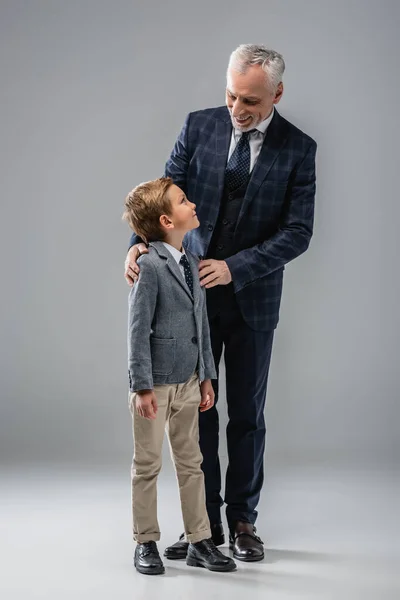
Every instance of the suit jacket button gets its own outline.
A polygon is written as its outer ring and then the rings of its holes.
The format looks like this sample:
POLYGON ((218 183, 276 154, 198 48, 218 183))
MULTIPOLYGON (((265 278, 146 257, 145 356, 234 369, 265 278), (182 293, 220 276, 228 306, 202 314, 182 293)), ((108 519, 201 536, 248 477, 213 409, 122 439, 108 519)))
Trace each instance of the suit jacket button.
POLYGON ((193 344, 197 344, 197 337, 196 336, 192 337, 192 340, 191 340, 193 344))
POLYGON ((213 227, 210 223, 208 226, 208 230, 211 231, 213 231, 213 227))

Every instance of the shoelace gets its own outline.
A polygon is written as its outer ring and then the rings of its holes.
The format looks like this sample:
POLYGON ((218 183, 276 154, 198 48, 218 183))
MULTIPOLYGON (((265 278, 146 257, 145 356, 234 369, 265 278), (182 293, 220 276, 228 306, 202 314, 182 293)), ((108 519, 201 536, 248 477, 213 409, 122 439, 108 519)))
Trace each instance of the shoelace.
POLYGON ((209 538, 209 539, 204 540, 203 544, 204 543, 207 553, 210 555, 216 552, 219 553, 219 552, 212 539, 213 538, 209 538))
POLYGON ((156 545, 154 541, 150 541, 150 542, 143 543, 144 548, 142 554, 143 557, 147 556, 150 554, 155 553, 157 552, 156 545))

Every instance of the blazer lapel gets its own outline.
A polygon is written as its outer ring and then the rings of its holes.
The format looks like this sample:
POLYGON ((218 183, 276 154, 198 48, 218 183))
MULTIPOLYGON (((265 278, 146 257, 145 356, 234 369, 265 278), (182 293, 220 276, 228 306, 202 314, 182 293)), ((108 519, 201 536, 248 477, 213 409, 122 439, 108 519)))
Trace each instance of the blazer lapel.
POLYGON ((231 138, 232 132, 232 126, 228 110, 227 111, 227 118, 222 119, 217 121, 216 134, 216 157, 215 170, 218 175, 218 197, 221 197, 224 189, 225 172, 227 161, 231 138))
POLYGON ((238 224, 244 215, 249 204, 252 200, 268 174, 286 141, 287 135, 287 130, 279 114, 275 108, 275 114, 269 126, 259 155, 252 171, 244 199, 242 204, 237 223, 238 224))
POLYGON ((176 261, 173 257, 169 252, 162 242, 151 242, 151 244, 157 251, 160 256, 166 259, 167 266, 171 273, 185 292, 193 302, 193 297, 187 285, 179 266, 176 261))
POLYGON ((193 277, 193 297, 195 308, 199 303, 201 298, 202 290, 200 284, 198 266, 198 262, 194 256, 190 252, 186 252, 186 255, 189 262, 193 277))
POLYGON ((172 257, 167 259, 167 266, 173 275, 184 290, 193 302, 193 297, 187 285, 179 266, 174 258, 172 257))

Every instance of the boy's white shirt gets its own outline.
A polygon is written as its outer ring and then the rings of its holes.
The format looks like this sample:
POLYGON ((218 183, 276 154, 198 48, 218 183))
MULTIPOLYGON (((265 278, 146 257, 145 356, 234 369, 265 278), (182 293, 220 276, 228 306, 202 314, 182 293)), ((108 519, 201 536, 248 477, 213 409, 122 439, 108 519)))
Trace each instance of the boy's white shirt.
POLYGON ((166 242, 162 242, 166 249, 170 252, 177 263, 184 279, 185 281, 184 268, 182 264, 180 264, 181 257, 185 254, 184 248, 182 248, 184 252, 181 252, 171 245, 166 242))

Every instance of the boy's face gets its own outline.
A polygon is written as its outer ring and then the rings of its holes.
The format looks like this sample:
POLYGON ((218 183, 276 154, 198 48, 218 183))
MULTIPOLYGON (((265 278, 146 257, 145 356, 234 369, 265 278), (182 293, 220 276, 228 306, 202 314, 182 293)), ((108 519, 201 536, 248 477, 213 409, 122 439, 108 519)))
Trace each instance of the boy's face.
MULTIPOLYGON (((196 205, 188 200, 184 192, 177 185, 173 185, 169 187, 167 194, 170 200, 171 208, 171 213, 168 217, 169 223, 167 230, 183 234, 193 229, 197 228, 200 224, 196 214, 196 205)), ((166 215, 160 217, 161 223, 165 228, 166 223, 164 219, 166 215)))

